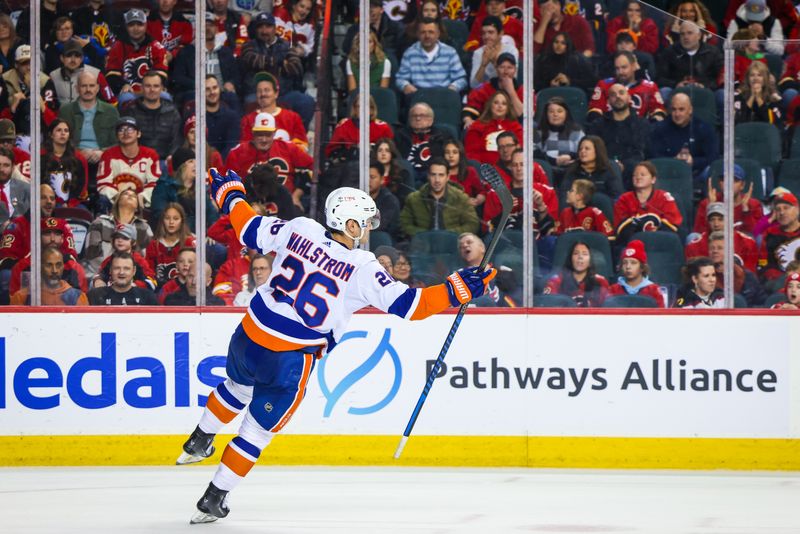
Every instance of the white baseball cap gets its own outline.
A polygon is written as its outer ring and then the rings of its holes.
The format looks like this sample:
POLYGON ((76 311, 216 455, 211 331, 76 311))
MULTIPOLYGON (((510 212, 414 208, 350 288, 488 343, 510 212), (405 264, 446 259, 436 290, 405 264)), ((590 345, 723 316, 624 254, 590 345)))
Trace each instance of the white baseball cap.
POLYGON ((252 129, 253 132, 272 132, 276 131, 276 125, 275 121, 274 116, 269 113, 263 112, 257 114, 252 129))

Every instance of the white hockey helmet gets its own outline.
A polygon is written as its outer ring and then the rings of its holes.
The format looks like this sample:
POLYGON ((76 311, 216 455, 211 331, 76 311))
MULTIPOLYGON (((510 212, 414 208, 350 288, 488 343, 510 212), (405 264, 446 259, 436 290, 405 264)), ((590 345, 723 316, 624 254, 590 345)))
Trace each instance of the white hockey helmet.
POLYGON ((358 246, 359 241, 364 237, 364 232, 368 225, 373 230, 378 228, 380 223, 380 214, 374 201, 369 194, 359 189, 348 187, 342 187, 335 190, 328 195, 325 205, 326 224, 331 229, 342 232, 356 242, 354 246, 358 246), (357 236, 352 236, 347 233, 346 226, 347 221, 352 219, 357 222, 361 228, 361 234, 357 236))

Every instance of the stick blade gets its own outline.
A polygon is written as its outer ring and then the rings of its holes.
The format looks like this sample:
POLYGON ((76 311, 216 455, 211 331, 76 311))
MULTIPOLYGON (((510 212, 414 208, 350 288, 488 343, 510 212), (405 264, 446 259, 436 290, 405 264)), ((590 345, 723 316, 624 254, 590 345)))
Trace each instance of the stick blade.
POLYGON ((484 163, 480 165, 480 174, 484 181, 497 193, 502 205, 504 213, 510 213, 513 207, 513 197, 508 189, 504 180, 495 167, 489 164, 484 163))

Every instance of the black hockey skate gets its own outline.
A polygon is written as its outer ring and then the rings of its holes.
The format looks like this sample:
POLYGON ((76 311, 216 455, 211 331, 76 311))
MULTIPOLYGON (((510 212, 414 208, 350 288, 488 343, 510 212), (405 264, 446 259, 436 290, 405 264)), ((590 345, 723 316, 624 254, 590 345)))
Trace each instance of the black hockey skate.
POLYGON ((203 432, 198 425, 183 446, 183 452, 177 460, 175 464, 181 465, 199 462, 209 457, 214 453, 215 449, 213 445, 215 435, 203 432))
POLYGON ((228 515, 229 511, 227 504, 227 498, 228 492, 220 489, 210 483, 206 491, 197 504, 197 510, 190 520, 190 524, 207 523, 215 521, 228 515))

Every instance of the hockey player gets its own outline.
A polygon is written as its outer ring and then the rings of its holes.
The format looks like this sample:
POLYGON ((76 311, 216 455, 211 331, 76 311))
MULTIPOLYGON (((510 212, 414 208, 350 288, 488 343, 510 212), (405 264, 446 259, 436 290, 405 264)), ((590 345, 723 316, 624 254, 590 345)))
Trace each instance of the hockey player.
POLYGON ((346 187, 334 190, 327 198, 325 205, 327 229, 311 219, 301 217, 290 221, 255 214, 246 199, 244 185, 233 171, 222 177, 213 167, 209 172, 211 193, 223 213, 229 215, 242 244, 261 253, 275 253, 274 270, 267 283, 258 288, 241 323, 233 334, 229 347, 226 370, 228 378, 209 395, 205 410, 198 425, 184 445, 178 464, 197 462, 214 454, 213 437, 241 411, 247 408, 239 433, 227 446, 212 481, 198 503, 192 523, 210 522, 228 515, 227 495, 246 475, 275 434, 286 425, 301 402, 316 359, 333 349, 354 312, 369 305, 410 320, 422 319, 480 296, 497 272, 492 268, 479 272, 476 267, 462 269, 449 276, 445 283, 422 289, 413 289, 393 279, 377 261, 372 253, 357 248, 378 225, 380 216, 373 200, 366 192, 346 187))

